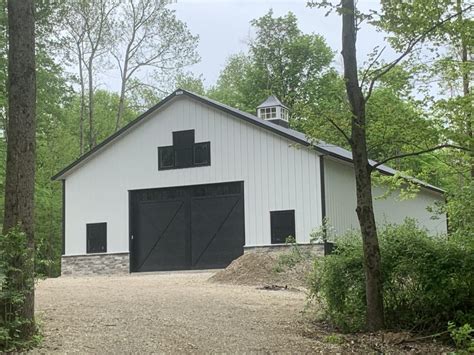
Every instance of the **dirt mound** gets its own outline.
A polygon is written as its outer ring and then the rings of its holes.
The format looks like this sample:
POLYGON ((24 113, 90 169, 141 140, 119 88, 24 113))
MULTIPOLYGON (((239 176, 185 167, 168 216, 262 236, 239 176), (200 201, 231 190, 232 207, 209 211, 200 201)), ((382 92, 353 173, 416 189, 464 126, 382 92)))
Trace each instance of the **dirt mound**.
POLYGON ((311 258, 302 260, 291 267, 281 263, 281 254, 263 253, 249 253, 243 255, 234 261, 225 269, 218 272, 208 280, 214 282, 233 284, 257 286, 281 286, 289 288, 305 288, 307 285, 307 279, 308 275, 311 271, 313 263, 311 258))

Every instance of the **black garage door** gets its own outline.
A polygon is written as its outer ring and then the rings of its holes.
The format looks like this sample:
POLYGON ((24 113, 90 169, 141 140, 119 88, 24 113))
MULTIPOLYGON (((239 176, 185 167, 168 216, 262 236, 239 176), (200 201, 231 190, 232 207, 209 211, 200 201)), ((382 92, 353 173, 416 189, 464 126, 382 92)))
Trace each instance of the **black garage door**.
POLYGON ((227 266, 231 261, 243 254, 244 238, 244 216, 243 183, 238 181, 233 183, 216 184, 132 191, 130 195, 130 232, 133 237, 130 241, 131 261, 131 272, 167 270, 218 268, 227 266))

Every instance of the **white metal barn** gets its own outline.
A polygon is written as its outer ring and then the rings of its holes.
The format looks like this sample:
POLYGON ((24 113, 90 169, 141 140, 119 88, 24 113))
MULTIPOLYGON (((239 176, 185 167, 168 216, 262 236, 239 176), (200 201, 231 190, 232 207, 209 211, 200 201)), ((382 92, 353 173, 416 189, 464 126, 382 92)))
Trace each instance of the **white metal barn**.
MULTIPOLYGON (((350 151, 326 143, 312 144, 303 134, 287 128, 288 111, 273 95, 259 107, 257 117, 184 90, 179 89, 53 177, 64 182, 64 228, 63 273, 102 273, 224 267, 248 248, 282 244, 289 235, 293 235, 298 243, 309 243, 311 231, 321 227, 324 217, 340 233, 357 226, 354 177, 350 151)), ((446 233, 446 217, 433 219, 426 207, 444 199, 442 189, 420 182, 422 188, 415 199, 400 201, 395 196, 375 201, 377 222, 402 222, 405 217, 414 217, 432 233, 446 233)), ((386 174, 395 174, 394 169, 380 165, 379 170, 386 174)), ((384 192, 379 188, 375 188, 375 196, 384 192)))

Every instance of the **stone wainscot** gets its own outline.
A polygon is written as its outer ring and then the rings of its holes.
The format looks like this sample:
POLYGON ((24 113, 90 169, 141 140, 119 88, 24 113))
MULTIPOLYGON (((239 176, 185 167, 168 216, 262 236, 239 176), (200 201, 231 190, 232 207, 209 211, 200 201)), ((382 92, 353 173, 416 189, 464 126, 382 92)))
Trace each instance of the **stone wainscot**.
POLYGON ((61 263, 61 272, 62 276, 76 276, 99 275, 106 275, 129 274, 129 252, 124 252, 122 253, 105 253, 81 255, 76 255, 62 256, 61 263))

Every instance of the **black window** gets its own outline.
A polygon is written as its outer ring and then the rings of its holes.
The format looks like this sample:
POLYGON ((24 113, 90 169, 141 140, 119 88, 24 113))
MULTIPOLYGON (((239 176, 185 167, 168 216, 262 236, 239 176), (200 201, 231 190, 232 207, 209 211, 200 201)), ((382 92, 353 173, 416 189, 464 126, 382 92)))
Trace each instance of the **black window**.
POLYGON ((158 147, 158 164, 159 170, 184 168, 210 165, 210 142, 205 142, 195 143, 195 134, 194 130, 173 132, 173 146, 158 147))
POLYGON ((159 157, 160 169, 173 168, 174 166, 174 151, 173 146, 170 146, 166 147, 159 147, 158 149, 159 153, 159 157))
POLYGON ((202 143, 196 143, 194 146, 194 164, 197 165, 209 165, 210 163, 210 142, 206 142, 202 143))
POLYGON ((87 243, 87 253, 103 253, 107 252, 107 223, 92 223, 86 225, 87 243))
POLYGON ((285 210, 281 211, 270 211, 271 223, 271 244, 284 244, 289 236, 296 238, 295 231, 295 215, 294 210, 285 210))

